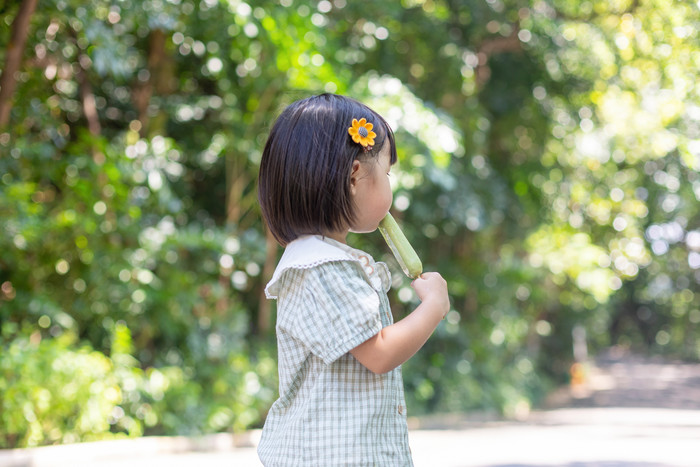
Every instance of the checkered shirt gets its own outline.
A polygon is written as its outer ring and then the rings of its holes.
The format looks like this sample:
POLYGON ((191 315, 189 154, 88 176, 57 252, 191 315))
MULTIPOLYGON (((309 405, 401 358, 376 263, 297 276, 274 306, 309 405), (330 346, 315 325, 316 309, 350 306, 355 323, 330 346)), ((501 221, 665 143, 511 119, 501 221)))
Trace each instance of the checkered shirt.
POLYGON ((381 375, 373 374, 348 352, 393 322, 386 291, 391 287, 390 274, 384 263, 374 261, 368 254, 327 238, 310 235, 288 245, 276 272, 266 290, 269 298, 278 298, 277 317, 277 335, 280 397, 272 406, 266 419, 258 449, 259 456, 264 466, 400 466, 413 466, 409 448, 403 385, 400 367, 381 375))

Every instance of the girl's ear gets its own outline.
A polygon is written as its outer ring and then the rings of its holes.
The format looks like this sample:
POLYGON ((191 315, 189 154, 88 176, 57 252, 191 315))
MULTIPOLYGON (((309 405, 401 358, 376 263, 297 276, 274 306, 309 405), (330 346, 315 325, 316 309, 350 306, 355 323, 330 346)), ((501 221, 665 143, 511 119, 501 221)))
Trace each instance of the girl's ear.
POLYGON ((358 160, 354 160, 351 170, 350 185, 350 190, 352 195, 356 195, 356 190, 357 182, 359 178, 361 165, 358 160))

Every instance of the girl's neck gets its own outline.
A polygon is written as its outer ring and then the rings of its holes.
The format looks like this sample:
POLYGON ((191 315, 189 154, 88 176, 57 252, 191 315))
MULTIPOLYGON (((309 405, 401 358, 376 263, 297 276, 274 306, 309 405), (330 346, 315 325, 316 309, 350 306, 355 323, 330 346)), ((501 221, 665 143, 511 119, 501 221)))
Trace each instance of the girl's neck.
POLYGON ((348 231, 339 231, 335 232, 328 232, 323 235, 325 236, 332 239, 344 244, 347 244, 346 239, 348 231))

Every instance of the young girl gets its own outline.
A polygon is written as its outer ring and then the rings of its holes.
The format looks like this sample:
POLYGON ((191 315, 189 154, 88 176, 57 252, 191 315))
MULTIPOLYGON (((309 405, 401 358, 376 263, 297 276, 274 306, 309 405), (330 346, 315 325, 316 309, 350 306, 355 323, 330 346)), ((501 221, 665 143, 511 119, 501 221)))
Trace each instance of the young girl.
POLYGON ((270 407, 257 453, 265 466, 411 466, 402 378, 400 366, 423 345, 450 308, 445 280, 437 273, 425 273, 411 284, 422 303, 411 314, 394 324, 387 295, 391 285, 390 274, 385 263, 375 262, 369 254, 346 245, 347 232, 374 232, 392 204, 392 193, 388 177, 390 168, 397 158, 393 133, 384 119, 364 105, 347 97, 325 94, 295 102, 282 112, 272 129, 261 159, 258 194, 263 215, 270 230, 285 251, 265 291, 268 298, 278 299, 276 324, 279 366, 279 399, 270 407))

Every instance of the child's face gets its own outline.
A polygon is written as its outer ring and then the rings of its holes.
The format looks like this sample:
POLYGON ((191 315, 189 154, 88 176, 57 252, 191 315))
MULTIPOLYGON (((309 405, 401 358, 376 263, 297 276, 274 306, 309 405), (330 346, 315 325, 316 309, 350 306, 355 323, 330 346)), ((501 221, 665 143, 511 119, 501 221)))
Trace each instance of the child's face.
POLYGON ((390 157, 390 143, 386 141, 376 159, 370 159, 363 162, 355 161, 351 176, 351 192, 354 199, 356 219, 354 224, 349 227, 352 232, 363 233, 374 231, 391 207, 393 196, 389 179, 389 173, 391 168, 390 157))

